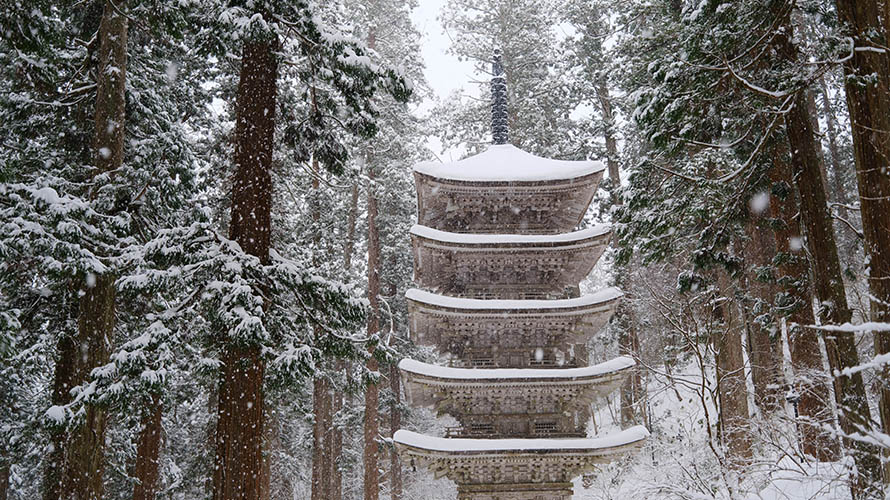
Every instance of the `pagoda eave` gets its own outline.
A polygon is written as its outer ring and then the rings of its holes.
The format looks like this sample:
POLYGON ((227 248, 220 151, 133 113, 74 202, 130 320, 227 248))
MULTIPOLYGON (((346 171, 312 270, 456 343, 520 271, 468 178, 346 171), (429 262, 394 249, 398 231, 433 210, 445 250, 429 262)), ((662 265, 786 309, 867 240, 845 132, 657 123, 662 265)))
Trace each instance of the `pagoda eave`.
POLYGON ((630 357, 619 357, 601 364, 580 368, 544 369, 474 369, 441 367, 406 359, 399 364, 407 401, 412 405, 433 408, 443 413, 449 413, 457 417, 463 414, 471 414, 485 407, 480 404, 469 404, 469 410, 453 403, 458 400, 483 402, 493 396, 489 393, 502 393, 506 390, 514 396, 541 392, 546 396, 542 401, 555 400, 546 405, 551 410, 556 401, 567 400, 572 403, 565 408, 584 409, 597 398, 611 392, 618 387, 636 363, 630 357))
POLYGON ((438 294, 415 288, 407 290, 406 297, 411 307, 433 311, 444 314, 450 313, 461 316, 472 316, 476 315, 495 316, 509 315, 512 317, 581 314, 613 309, 624 295, 619 289, 612 287, 594 293, 570 299, 532 300, 534 299, 515 300, 459 298, 438 294))
POLYGON ((403 430, 397 431, 392 438, 401 458, 415 461, 436 471, 461 485, 465 484, 528 483, 546 483, 569 482, 576 476, 601 464, 610 463, 620 456, 636 450, 642 446, 649 434, 643 426, 638 426, 601 438, 569 439, 486 439, 440 438, 403 430), (531 477, 516 477, 522 473, 531 477))
POLYGON ((440 230, 460 232, 491 232, 502 231, 523 232, 531 234, 549 234, 569 231, 580 223, 594 195, 603 175, 602 171, 595 171, 575 178, 540 180, 472 180, 443 178, 416 171, 415 176, 418 206, 418 222, 440 230))

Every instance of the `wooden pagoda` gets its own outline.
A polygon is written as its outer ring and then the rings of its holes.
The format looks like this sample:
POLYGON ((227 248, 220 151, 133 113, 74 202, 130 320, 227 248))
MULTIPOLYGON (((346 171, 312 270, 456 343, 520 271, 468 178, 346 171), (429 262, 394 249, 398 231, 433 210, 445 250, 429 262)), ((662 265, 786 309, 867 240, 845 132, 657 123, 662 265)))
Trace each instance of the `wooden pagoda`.
POLYGON ((413 341, 436 347, 448 365, 441 366, 405 359, 399 365, 409 405, 429 407, 454 417, 459 424, 440 437, 399 430, 393 437, 402 459, 415 466, 424 466, 458 484, 458 500, 569 500, 572 496, 572 479, 641 446, 649 432, 638 426, 604 437, 586 437, 592 401, 616 389, 635 362, 624 356, 590 367, 585 343, 608 321, 623 293, 612 287, 581 297, 578 284, 588 275, 610 240, 610 229, 603 225, 577 230, 605 169, 599 162, 551 160, 534 156, 506 143, 505 112, 496 77, 493 81, 493 134, 496 143, 479 155, 448 164, 423 163, 415 166, 419 224, 411 228, 416 288, 407 292, 413 341))

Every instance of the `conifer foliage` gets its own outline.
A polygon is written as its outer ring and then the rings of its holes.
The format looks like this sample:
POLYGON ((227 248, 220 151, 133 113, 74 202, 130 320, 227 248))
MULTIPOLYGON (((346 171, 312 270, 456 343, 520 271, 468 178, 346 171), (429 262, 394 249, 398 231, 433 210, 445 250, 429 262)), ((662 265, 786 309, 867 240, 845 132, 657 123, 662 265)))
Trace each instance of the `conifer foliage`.
POLYGON ((597 470, 575 485, 575 498, 725 499, 794 498, 871 500, 890 496, 890 172, 890 29, 887 0, 444 0, 436 13, 417 0, 12 0, 0 3, 0 500, 199 499, 453 499, 454 485, 400 460, 390 438, 401 427, 441 436, 449 422, 404 404, 398 364, 403 357, 439 362, 438 353, 412 344, 406 290, 412 286, 413 258, 408 232, 416 220, 413 163, 476 153, 504 141, 538 155, 570 160, 601 160, 607 173, 586 217, 613 223, 613 241, 590 282, 611 281, 626 293, 610 325, 584 347, 594 363, 625 353, 638 362, 618 398, 601 400, 590 412, 595 433, 642 422, 653 432, 643 453, 597 470), (436 96, 425 83, 423 56, 418 11, 446 33, 448 56, 472 64, 476 75, 450 96, 436 96), (492 135, 492 95, 499 105, 492 135))

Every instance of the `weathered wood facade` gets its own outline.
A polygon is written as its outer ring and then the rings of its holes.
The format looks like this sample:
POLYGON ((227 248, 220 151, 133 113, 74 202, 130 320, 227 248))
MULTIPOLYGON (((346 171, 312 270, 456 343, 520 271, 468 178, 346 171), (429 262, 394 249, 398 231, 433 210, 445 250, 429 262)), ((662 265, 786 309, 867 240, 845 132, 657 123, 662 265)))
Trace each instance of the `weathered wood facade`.
POLYGON ((572 478, 639 446, 649 433, 639 426, 605 438, 586 438, 590 407, 595 399, 617 389, 634 363, 630 358, 619 358, 590 367, 585 342, 608 321, 622 295, 616 288, 579 297, 578 284, 589 274, 612 236, 606 225, 573 231, 583 218, 604 168, 595 162, 565 162, 535 157, 510 145, 496 145, 480 155, 446 165, 421 164, 415 168, 420 224, 411 229, 416 282, 420 288, 408 291, 412 338, 419 344, 435 346, 450 366, 446 367, 405 360, 399 363, 408 403, 453 416, 459 424, 443 438, 400 431, 393 437, 403 459, 457 482, 460 500, 569 500, 572 496, 572 478))
POLYGON ((409 290, 407 295, 413 339, 417 344, 438 346, 441 354, 455 367, 501 368, 514 367, 577 367, 587 365, 586 342, 603 327, 613 313, 622 295, 617 288, 609 288, 598 293, 572 299, 506 301, 498 300, 456 299, 416 289, 409 290))

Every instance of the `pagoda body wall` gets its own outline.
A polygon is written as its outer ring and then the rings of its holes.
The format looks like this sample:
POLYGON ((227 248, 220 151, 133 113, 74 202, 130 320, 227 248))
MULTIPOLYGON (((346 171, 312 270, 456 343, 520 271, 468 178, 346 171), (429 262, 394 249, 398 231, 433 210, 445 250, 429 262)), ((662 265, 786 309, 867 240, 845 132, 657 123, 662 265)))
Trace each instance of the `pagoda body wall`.
POLYGON ((584 306, 516 310, 507 307, 487 309, 449 307, 408 299, 410 318, 409 330, 415 342, 422 345, 433 345, 448 359, 451 366, 489 368, 575 367, 587 365, 588 356, 586 343, 608 320, 621 298, 618 293, 584 306))
POLYGON ((590 202, 602 177, 602 172, 596 172, 574 179, 557 182, 491 182, 481 185, 477 182, 443 179, 415 172, 419 213, 418 223, 440 230, 454 232, 520 234, 553 234, 569 232, 580 223, 583 214, 590 202))
POLYGON ((578 296, 578 283, 588 275, 608 244, 611 233, 606 232, 579 241, 548 243, 526 243, 479 244, 437 240, 412 234, 415 276, 415 281, 420 287, 434 292, 453 296, 486 299, 554 299, 578 296))

